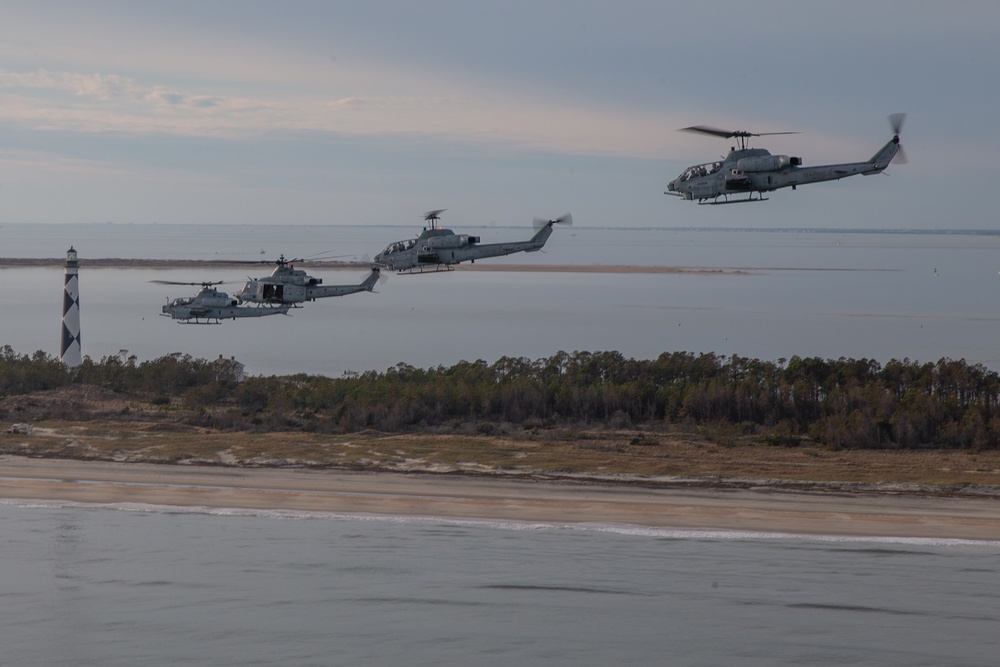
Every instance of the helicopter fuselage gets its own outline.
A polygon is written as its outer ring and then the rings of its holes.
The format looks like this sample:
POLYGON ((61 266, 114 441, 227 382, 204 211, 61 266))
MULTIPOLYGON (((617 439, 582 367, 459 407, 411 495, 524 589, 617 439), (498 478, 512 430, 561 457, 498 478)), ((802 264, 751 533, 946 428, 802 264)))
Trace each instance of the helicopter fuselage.
POLYGON ((304 271, 285 266, 277 266, 269 277, 248 280, 243 287, 235 296, 240 302, 297 304, 322 298, 341 296, 364 291, 372 291, 378 280, 380 271, 376 266, 361 284, 322 286, 322 279, 307 275, 304 271))
POLYGON ((287 313, 289 306, 265 307, 238 306, 238 300, 211 287, 202 289, 196 296, 176 298, 161 307, 161 315, 185 322, 193 320, 197 323, 205 322, 251 317, 260 317, 270 315, 287 313))
POLYGON ((801 158, 782 155, 773 155, 765 149, 746 148, 732 150, 724 160, 690 167, 668 185, 665 193, 689 200, 696 200, 700 202, 722 198, 727 201, 729 195, 748 193, 748 198, 735 201, 754 201, 753 193, 761 194, 782 188, 839 179, 858 174, 869 175, 880 173, 886 168, 899 149, 899 138, 897 134, 868 161, 807 167, 803 167, 801 158))
POLYGON ((479 243, 480 237, 454 233, 451 229, 424 229, 418 238, 393 243, 375 257, 375 263, 399 272, 421 272, 427 270, 448 270, 452 265, 467 261, 508 255, 519 252, 535 252, 542 249, 552 232, 553 224, 559 221, 550 221, 545 223, 531 239, 524 241, 484 244, 479 243))

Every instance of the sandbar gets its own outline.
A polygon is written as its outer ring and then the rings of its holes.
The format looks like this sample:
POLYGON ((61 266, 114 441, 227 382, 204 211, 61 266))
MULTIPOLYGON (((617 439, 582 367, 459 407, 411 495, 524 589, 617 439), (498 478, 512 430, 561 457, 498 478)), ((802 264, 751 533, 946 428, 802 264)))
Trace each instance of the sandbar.
MULTIPOLYGON (((696 274, 719 275, 745 275, 774 272, 826 272, 894 271, 898 269, 874 268, 850 268, 795 266, 689 266, 622 264, 556 264, 538 263, 528 264, 515 261, 467 263, 447 266, 443 271, 564 273, 640 274, 696 274)), ((231 268, 234 262, 228 260, 194 259, 92 258, 80 261, 81 267, 130 269, 231 268)), ((295 264, 300 268, 331 270, 347 270, 370 269, 372 262, 335 260, 337 261, 302 261, 295 264)), ((62 267, 66 261, 62 258, 0 258, 0 268, 62 267)), ((248 261, 235 264, 253 265, 261 263, 248 261)))
POLYGON ((609 524, 697 530, 729 530, 774 533, 868 537, 954 539, 1000 541, 1000 501, 995 498, 947 497, 877 493, 803 492, 766 487, 739 489, 688 488, 635 481, 630 483, 559 480, 507 479, 503 477, 301 469, 283 469, 66 460, 2 456, 0 460, 0 498, 108 504, 137 503, 165 506, 289 510, 366 515, 410 516, 565 524, 609 524))

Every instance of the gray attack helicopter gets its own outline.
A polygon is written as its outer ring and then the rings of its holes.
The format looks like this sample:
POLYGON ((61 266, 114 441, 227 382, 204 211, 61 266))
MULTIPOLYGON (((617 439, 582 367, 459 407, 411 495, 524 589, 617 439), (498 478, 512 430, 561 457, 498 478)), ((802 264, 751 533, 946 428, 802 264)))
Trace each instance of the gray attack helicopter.
POLYGON ((534 218, 536 233, 528 241, 480 244, 480 237, 463 234, 455 234, 452 230, 437 227, 436 223, 444 209, 427 212, 423 218, 428 224, 417 238, 392 243, 374 258, 376 264, 401 273, 422 273, 426 271, 453 271, 453 265, 466 261, 473 263, 478 259, 502 256, 520 252, 535 252, 541 250, 551 234, 555 224, 572 225, 572 216, 568 214, 552 220, 534 218))
POLYGON ((276 265, 270 276, 259 278, 250 278, 239 292, 234 295, 241 304, 245 302, 261 304, 288 304, 295 305, 320 298, 335 297, 365 291, 372 291, 381 277, 380 268, 372 267, 370 274, 360 284, 323 286, 321 278, 312 277, 302 270, 294 268, 293 263, 303 259, 285 259, 282 254, 274 263, 276 265))
POLYGON ((799 185, 839 179, 858 174, 869 175, 881 173, 895 159, 896 164, 906 163, 899 136, 906 114, 898 113, 888 117, 894 136, 868 161, 862 162, 802 167, 802 158, 771 154, 766 149, 748 148, 749 137, 796 133, 792 132, 753 133, 746 131, 732 131, 703 126, 695 126, 681 129, 685 131, 738 140, 724 159, 690 167, 668 185, 665 193, 688 200, 697 200, 699 204, 718 204, 766 201, 764 193, 787 187, 794 189, 799 185), (740 195, 746 193, 746 197, 730 199, 730 195, 740 195))
POLYGON ((233 319, 251 317, 260 317, 279 314, 287 314, 290 304, 276 305, 240 306, 237 299, 230 297, 227 293, 218 291, 214 286, 222 282, 190 283, 156 280, 151 282, 159 284, 176 285, 201 285, 201 290, 193 297, 182 297, 171 300, 161 308, 161 315, 170 317, 183 323, 206 324, 220 324, 222 319, 233 319))

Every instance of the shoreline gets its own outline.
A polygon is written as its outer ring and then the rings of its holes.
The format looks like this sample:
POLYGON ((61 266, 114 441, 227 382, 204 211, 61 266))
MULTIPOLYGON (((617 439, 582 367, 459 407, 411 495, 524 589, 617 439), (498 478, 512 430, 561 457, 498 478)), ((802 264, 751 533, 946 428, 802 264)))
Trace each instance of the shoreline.
POLYGON ((357 472, 329 469, 240 467, 46 459, 0 455, 0 498, 24 501, 64 501, 96 504, 135 503, 161 506, 303 511, 385 516, 436 517, 448 519, 535 522, 558 524, 609 524, 692 530, 721 530, 869 538, 919 538, 1000 541, 1000 503, 997 498, 816 488, 803 490, 748 483, 738 488, 655 483, 648 480, 614 481, 576 480, 568 478, 539 479, 440 474, 425 472, 357 472))
MULTIPOLYGON (((698 274, 721 275, 750 275, 767 272, 890 272, 899 270, 880 268, 790 267, 709 266, 626 265, 620 264, 527 264, 507 262, 453 265, 449 270, 487 272, 591 273, 614 274, 698 274)), ((272 262, 237 262, 225 260, 95 258, 79 261, 80 268, 108 268, 127 269, 131 268, 174 269, 197 267, 202 268, 230 268, 237 265, 250 267, 256 265, 267 266, 272 262)), ((0 269, 11 268, 64 267, 65 258, 0 258, 0 269)), ((294 263, 301 268, 332 270, 346 270, 369 269, 374 265, 370 262, 356 261, 306 261, 294 263)))

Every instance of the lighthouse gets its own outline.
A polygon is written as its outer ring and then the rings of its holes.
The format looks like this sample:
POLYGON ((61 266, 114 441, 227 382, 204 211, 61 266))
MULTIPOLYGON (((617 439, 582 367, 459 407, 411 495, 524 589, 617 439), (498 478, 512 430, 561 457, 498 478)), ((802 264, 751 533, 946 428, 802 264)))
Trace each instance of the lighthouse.
POLYGON ((77 251, 71 246, 66 255, 60 355, 60 360, 69 367, 75 367, 82 362, 80 323, 79 285, 77 251))

